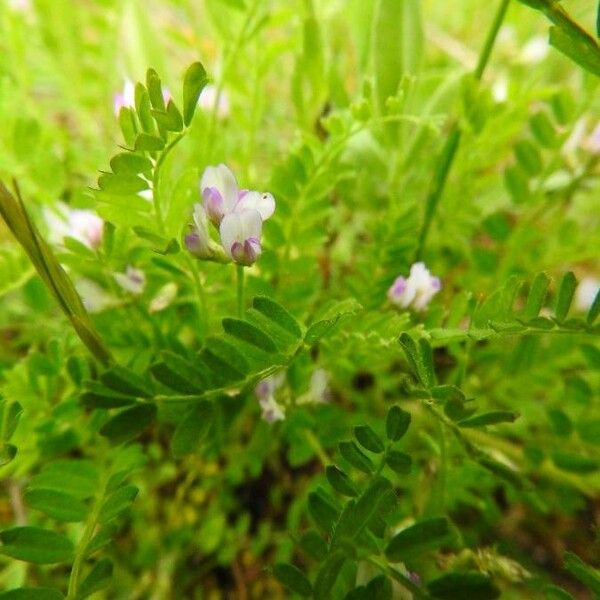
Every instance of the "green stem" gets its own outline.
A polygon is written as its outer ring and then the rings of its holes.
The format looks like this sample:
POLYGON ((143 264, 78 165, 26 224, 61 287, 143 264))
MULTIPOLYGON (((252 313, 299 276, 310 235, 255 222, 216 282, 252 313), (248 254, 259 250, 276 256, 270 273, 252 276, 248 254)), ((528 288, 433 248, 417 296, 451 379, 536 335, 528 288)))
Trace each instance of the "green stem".
POLYGON ((206 297, 204 291, 196 262, 188 253, 184 253, 185 258, 185 262, 191 274, 193 281, 197 300, 199 331, 200 338, 203 338, 208 330, 208 325, 206 297))
POLYGON ((489 31, 483 48, 480 54, 478 63, 474 72, 474 76, 477 80, 481 80, 487 65, 499 31, 506 14, 510 1, 511 0, 501 0, 500 4, 491 27, 489 31))
MULTIPOLYGON (((432 186, 426 200, 425 214, 419 237, 415 260, 419 260, 423 254, 432 222, 447 182, 450 171, 455 159, 460 143, 462 133, 459 126, 456 122, 452 127, 445 145, 439 158, 432 186)), ((485 71, 487 65, 501 25, 505 17, 510 0, 501 0, 500 4, 479 57, 478 63, 473 75, 476 80, 480 81, 485 71)))
POLYGON ((240 320, 244 314, 244 268, 241 264, 236 266, 237 280, 237 313, 240 320))
POLYGON ((86 522, 83 534, 77 546, 74 560, 69 579, 67 598, 66 600, 75 600, 77 596, 79 585, 82 566, 86 558, 86 550, 93 536, 97 523, 100 511, 103 503, 104 497, 105 482, 103 482, 99 489, 103 492, 96 496, 90 513, 86 522))
POLYGON ((153 202, 157 224, 161 234, 165 234, 165 225, 160 196, 160 173, 162 165, 172 150, 183 138, 187 134, 187 129, 184 129, 171 140, 162 151, 159 156, 153 170, 152 192, 153 202))
POLYGON ((438 479, 437 484, 437 497, 436 506, 438 514, 443 514, 445 507, 446 480, 447 478, 447 447, 444 426, 441 421, 438 421, 439 446, 440 448, 440 462, 438 479))

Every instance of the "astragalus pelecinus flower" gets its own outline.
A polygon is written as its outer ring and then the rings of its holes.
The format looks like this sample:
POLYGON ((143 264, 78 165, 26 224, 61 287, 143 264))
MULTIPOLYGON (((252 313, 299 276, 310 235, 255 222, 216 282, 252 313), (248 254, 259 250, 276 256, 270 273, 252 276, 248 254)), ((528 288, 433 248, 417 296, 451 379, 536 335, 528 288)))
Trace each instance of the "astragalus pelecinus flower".
POLYGON ((208 226, 208 220, 218 229, 222 248, 221 253, 225 253, 225 260, 229 259, 242 266, 251 266, 262 252, 261 238, 263 221, 273 215, 275 208, 275 201, 272 194, 240 189, 234 175, 225 164, 206 167, 200 182, 200 189, 204 204, 197 204, 194 208, 194 225, 185 240, 186 246, 196 257, 211 260, 222 260, 211 239, 208 226))
POLYGON ((432 275, 423 262, 416 262, 411 267, 409 277, 398 276, 388 291, 388 297, 393 304, 402 308, 407 308, 411 306, 418 311, 423 311, 427 306, 435 294, 437 294, 441 288, 441 283, 439 278, 432 275))
POLYGON ((210 236, 209 227, 209 223, 205 208, 201 203, 194 205, 193 220, 184 239, 184 243, 189 252, 197 258, 205 260, 211 260, 219 262, 227 262, 228 258, 220 245, 213 241, 210 236))
POLYGON ((281 388, 285 381, 285 374, 281 372, 265 378, 258 383, 255 388, 255 393, 259 401, 262 412, 262 418, 269 423, 285 419, 285 414, 284 409, 277 401, 275 397, 276 392, 281 388))
POLYGON ((97 214, 90 210, 72 208, 61 202, 57 202, 53 209, 47 208, 44 209, 44 218, 49 229, 49 238, 52 243, 62 244, 65 238, 72 238, 83 244, 89 248, 94 250, 98 249, 102 242, 104 231, 104 221, 97 214))

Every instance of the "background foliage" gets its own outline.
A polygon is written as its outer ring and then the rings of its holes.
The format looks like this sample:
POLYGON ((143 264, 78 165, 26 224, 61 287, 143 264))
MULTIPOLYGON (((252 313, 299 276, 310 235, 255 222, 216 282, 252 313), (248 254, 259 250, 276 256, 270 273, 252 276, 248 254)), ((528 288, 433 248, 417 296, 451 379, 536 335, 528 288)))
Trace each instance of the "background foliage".
POLYGON ((0 6, 0 144, 1 212, 8 227, 0 226, 0 526, 0 589, 0 598, 276 598, 281 597, 368 598, 593 598, 600 593, 598 532, 600 444, 598 302, 581 303, 577 284, 599 278, 599 250, 597 100, 600 53, 594 32, 597 8, 582 0, 511 2, 495 38, 491 38, 498 7, 472 0, 281 1, 245 0, 84 2, 3 0, 0 6), (277 201, 276 215, 265 224, 263 256, 246 274, 244 315, 237 315, 234 267, 193 260, 180 246, 205 166, 228 163, 244 187, 272 191, 277 201), (423 313, 395 309, 386 297, 387 288, 419 258, 442 280, 442 290, 423 313), (96 211, 106 221, 102 245, 94 250, 71 238, 56 244, 45 214, 59 202, 96 211), (285 406, 286 420, 271 425, 262 420, 254 388, 261 379, 283 370, 287 376, 277 398, 285 406), (209 79, 229 98, 229 115, 195 107, 197 93, 209 79), (114 116, 113 99, 126 77, 139 82, 135 108, 114 116), (130 266, 145 272, 146 286, 138 296, 119 286, 114 276, 130 266), (328 372, 328 402, 309 402, 315 369, 328 372), (160 81, 177 108, 161 104, 160 81))

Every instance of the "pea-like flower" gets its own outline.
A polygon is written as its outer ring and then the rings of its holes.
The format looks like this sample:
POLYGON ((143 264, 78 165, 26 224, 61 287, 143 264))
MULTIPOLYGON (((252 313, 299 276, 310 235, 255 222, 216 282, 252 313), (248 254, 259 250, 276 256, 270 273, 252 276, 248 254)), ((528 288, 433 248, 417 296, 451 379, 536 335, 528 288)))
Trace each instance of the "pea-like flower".
POLYGON ((146 285, 146 277, 144 271, 136 268, 128 264, 124 273, 114 273, 113 276, 115 280, 122 289, 134 295, 139 295, 143 293, 146 285))
POLYGON ((240 189, 234 175, 226 165, 208 166, 201 177, 200 188, 204 204, 194 206, 194 225, 185 240, 186 247, 198 258, 213 260, 222 260, 222 256, 244 266, 251 266, 262 252, 261 238, 263 221, 271 217, 275 209, 275 201, 272 194, 240 189), (218 228, 222 247, 221 255, 216 251, 208 229, 208 221, 218 228))
POLYGON ((226 165, 221 164, 217 166, 210 166, 206 168, 201 179, 200 186, 201 193, 204 200, 207 214, 212 223, 219 226, 223 218, 230 213, 240 213, 245 210, 256 210, 259 214, 262 221, 267 220, 275 211, 275 201, 272 194, 246 190, 240 190, 234 175, 226 165))
POLYGON ((189 230, 184 239, 185 246, 193 255, 200 259, 220 261, 227 260, 221 247, 211 239, 209 229, 209 223, 205 208, 201 203, 194 206, 193 221, 189 230))
POLYGON ((104 230, 104 222, 95 212, 85 209, 74 209, 59 201, 53 209, 44 208, 44 217, 49 229, 49 238, 52 243, 63 244, 64 238, 69 237, 74 239, 91 249, 97 249, 102 242, 104 230))
POLYGON ((281 372, 265 378, 258 383, 255 388, 255 393, 259 401, 260 406, 262 410, 262 418, 269 423, 285 419, 285 415, 284 408, 276 401, 275 394, 282 386, 285 381, 285 374, 281 372))
POLYGON ((417 262, 411 266, 409 278, 398 276, 388 291, 388 297, 393 304, 402 308, 407 308, 411 306, 418 311, 423 311, 427 306, 435 294, 437 294, 441 288, 441 283, 439 278, 432 275, 423 262, 417 262))

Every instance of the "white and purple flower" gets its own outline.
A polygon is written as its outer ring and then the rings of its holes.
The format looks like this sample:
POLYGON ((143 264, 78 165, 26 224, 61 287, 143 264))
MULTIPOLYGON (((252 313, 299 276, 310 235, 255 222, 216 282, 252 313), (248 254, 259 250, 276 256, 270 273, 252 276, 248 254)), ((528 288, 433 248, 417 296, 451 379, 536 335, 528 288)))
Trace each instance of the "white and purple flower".
POLYGON ((263 221, 271 217, 275 209, 275 201, 272 194, 240 189, 234 175, 226 165, 206 167, 200 183, 200 189, 204 204, 197 204, 194 208, 194 224, 191 231, 185 238, 185 244, 189 251, 199 258, 214 260, 221 259, 210 237, 208 229, 208 220, 218 229, 222 247, 226 257, 243 266, 253 265, 262 252, 261 238, 263 221))
POLYGON ((281 387, 285 381, 285 374, 282 372, 267 377, 259 382, 255 388, 255 393, 259 401, 260 406, 262 410, 262 417, 266 422, 271 423, 285 419, 285 415, 284 408, 275 400, 275 394, 281 387))
POLYGON ((411 266, 409 278, 398 276, 388 291, 388 297, 393 304, 402 308, 407 308, 411 306, 418 311, 424 311, 435 294, 439 292, 441 288, 441 282, 439 278, 432 275, 423 262, 417 262, 411 266))
POLYGON ((139 295, 143 293, 146 285, 146 277, 143 271, 128 264, 124 273, 114 273, 113 276, 115 280, 122 289, 134 295, 139 295))
POLYGON ((104 222, 97 214, 90 210, 84 209, 74 209, 59 201, 53 209, 44 208, 44 218, 49 228, 49 238, 52 243, 62 244, 67 237, 74 239, 93 250, 97 249, 102 242, 104 230, 104 222))

